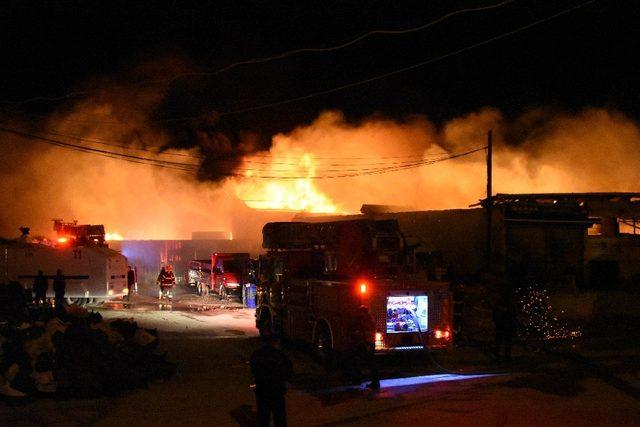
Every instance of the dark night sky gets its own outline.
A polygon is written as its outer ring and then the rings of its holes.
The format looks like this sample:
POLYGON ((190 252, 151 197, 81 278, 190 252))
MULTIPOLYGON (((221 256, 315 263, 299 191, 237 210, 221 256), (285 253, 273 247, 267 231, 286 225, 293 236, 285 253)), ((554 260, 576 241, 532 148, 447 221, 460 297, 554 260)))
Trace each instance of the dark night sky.
MULTIPOLYGON (((169 57, 183 58, 197 69, 215 69, 241 59, 271 55, 294 48, 325 46, 341 43, 372 29, 400 29, 415 26, 457 9, 499 2, 404 1, 278 2, 263 1, 169 2, 131 1, 20 1, 3 2, 0 19, 5 47, 0 84, 0 101, 18 101, 37 96, 56 96, 85 86, 87 79, 97 75, 121 76, 140 62, 169 57)), ((531 106, 548 106, 570 110, 593 106, 616 108, 637 119, 640 115, 637 102, 640 85, 634 62, 640 50, 637 2, 599 0, 583 8, 510 37, 416 70, 352 89, 260 111, 232 116, 234 126, 270 133, 289 130, 294 126, 311 120, 328 107, 341 109, 353 120, 378 112, 395 118, 422 112, 438 122, 486 106, 498 107, 508 114, 517 114, 531 106)), ((339 52, 324 54, 303 54, 283 60, 243 67, 213 78, 191 78, 175 81, 158 116, 164 118, 256 106, 323 90, 420 62, 514 29, 582 2, 578 1, 531 1, 523 0, 495 10, 454 17, 430 29, 409 35, 375 36, 339 52)), ((52 103, 34 102, 18 107, 26 112, 47 112, 64 104, 64 100, 52 103)))

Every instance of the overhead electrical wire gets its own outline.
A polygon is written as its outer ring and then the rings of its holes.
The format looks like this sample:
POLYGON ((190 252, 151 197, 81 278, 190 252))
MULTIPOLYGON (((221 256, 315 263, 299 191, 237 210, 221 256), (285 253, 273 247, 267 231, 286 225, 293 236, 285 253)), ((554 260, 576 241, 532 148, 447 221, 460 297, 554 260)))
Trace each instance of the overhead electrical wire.
MULTIPOLYGON (((225 116, 257 111, 296 102, 305 100, 359 86, 416 69, 439 61, 477 48, 505 38, 572 12, 595 2, 597 0, 590 0, 582 3, 515 29, 470 45, 418 63, 392 71, 328 89, 301 96, 256 106, 219 113, 220 116, 225 116)), ((194 116, 169 119, 162 119, 166 122, 190 120, 207 116, 202 114, 194 116)))
MULTIPOLYGON (((206 155, 197 155, 164 151, 163 148, 156 150, 145 148, 136 147, 102 139, 81 137, 81 136, 63 133, 48 130, 41 132, 48 134, 75 139, 80 141, 92 143, 134 151, 150 153, 156 155, 175 156, 200 160, 206 159, 206 155)), ((373 160, 388 160, 411 159, 430 157, 434 157, 449 154, 446 152, 439 152, 437 153, 427 153, 402 156, 364 157, 320 157, 312 156, 314 161, 320 160, 319 163, 325 166, 358 166, 363 164, 353 163, 323 163, 322 160, 359 160, 366 161, 368 165, 378 165, 410 162, 413 160, 405 161, 375 162, 370 162, 373 160)), ((243 162, 251 164, 299 166, 304 157, 290 156, 279 156, 256 154, 252 154, 245 157, 276 158, 281 158, 289 161, 262 161, 243 158, 243 162), (294 161, 297 157, 298 161, 294 161)), ((217 159, 220 162, 237 162, 237 160, 217 159)), ((180 149, 177 147, 169 147, 173 149, 180 149)))
MULTIPOLYGON (((483 46, 508 37, 572 12, 595 2, 597 0, 589 0, 587 1, 519 27, 504 33, 494 36, 473 44, 457 49, 427 60, 405 67, 346 84, 300 96, 286 99, 279 101, 218 113, 219 117, 234 115, 258 111, 305 100, 325 95, 360 86, 420 68, 434 63, 483 46)), ((209 116, 211 112, 194 115, 172 118, 160 119, 156 119, 155 122, 176 122, 192 120, 204 118, 209 116)))
POLYGON ((167 168, 185 170, 192 170, 196 171, 199 165, 195 164, 182 163, 150 158, 123 153, 117 153, 112 151, 93 148, 66 142, 31 133, 16 129, 0 126, 0 131, 13 134, 28 139, 40 141, 51 145, 83 152, 95 154, 103 156, 127 161, 135 163, 140 163, 167 168))
MULTIPOLYGON (((331 46, 325 47, 300 48, 294 49, 270 56, 252 58, 235 62, 218 69, 210 71, 180 73, 170 78, 149 80, 138 82, 135 86, 141 86, 172 83, 177 80, 187 77, 209 77, 224 73, 241 66, 260 64, 283 59, 303 53, 323 53, 332 52, 346 48, 375 35, 399 35, 412 33, 422 31, 453 17, 462 14, 492 10, 514 2, 514 0, 507 0, 492 5, 473 7, 456 10, 448 13, 436 19, 412 28, 393 30, 385 30, 379 29, 369 31, 346 42, 331 46)), ((48 97, 42 96, 34 97, 18 102, 11 102, 3 101, 7 104, 16 105, 22 105, 38 101, 54 102, 92 93, 93 91, 75 91, 55 97, 48 97)))
MULTIPOLYGON (((270 170, 250 170, 265 173, 271 173, 272 175, 265 175, 254 174, 250 175, 233 173, 228 176, 256 179, 280 179, 284 180, 297 179, 331 179, 375 175, 420 167, 468 155, 485 149, 485 146, 460 153, 453 153, 438 158, 417 160, 416 161, 376 168, 366 168, 350 170, 342 170, 324 171, 331 173, 323 175, 312 175, 308 174, 298 175, 273 175, 274 171, 270 170)), ((195 172, 199 170, 200 164, 175 162, 116 152, 78 145, 17 129, 0 126, 0 131, 13 134, 21 137, 46 143, 55 146, 76 151, 98 155, 109 158, 147 165, 178 170, 185 172, 195 172)), ((280 171, 288 174, 292 171, 280 171)))
MULTIPOLYGON (((101 138, 88 138, 73 134, 57 132, 54 130, 41 130, 39 133, 69 138, 80 141, 138 152, 145 152, 161 156, 173 156, 203 160, 207 156, 165 151, 169 148, 159 147, 153 149, 138 147, 101 138)), ((357 166, 362 165, 357 163, 323 163, 324 159, 331 161, 336 160, 359 160, 364 161, 368 165, 402 163, 402 162, 372 162, 372 160, 389 160, 412 159, 428 157, 434 157, 449 154, 446 152, 438 152, 436 153, 418 153, 409 155, 397 156, 348 157, 334 157, 312 156, 313 160, 318 161, 325 166, 357 166)), ((290 156, 277 156, 257 153, 247 155, 243 161, 244 163, 270 165, 280 165, 299 166, 304 157, 290 156), (286 159, 286 162, 276 161, 263 161, 246 159, 246 157, 262 158, 279 158, 286 159)), ((236 160, 232 160, 218 159, 219 162, 237 162, 236 160)), ((168 147, 174 149, 180 149, 177 147, 168 147)))
MULTIPOLYGON (((477 48, 521 32, 584 7, 595 2, 597 0, 589 0, 584 2, 510 31, 501 34, 467 46, 421 62, 389 72, 381 74, 365 79, 328 89, 301 96, 241 109, 219 113, 219 117, 231 115, 257 111, 304 100, 328 94, 363 85, 425 66, 436 62, 477 48)), ((154 122, 170 122, 192 120, 208 116, 210 113, 175 118, 159 119, 154 120, 154 122)), ((502 3, 493 6, 497 7, 504 4, 502 3)))

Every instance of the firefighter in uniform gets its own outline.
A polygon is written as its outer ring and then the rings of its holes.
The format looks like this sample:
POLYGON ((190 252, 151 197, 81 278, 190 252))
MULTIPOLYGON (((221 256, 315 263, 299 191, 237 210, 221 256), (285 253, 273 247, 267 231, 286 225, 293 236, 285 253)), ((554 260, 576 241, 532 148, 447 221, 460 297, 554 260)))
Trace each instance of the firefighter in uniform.
POLYGON ((462 336, 464 332, 464 315, 465 293, 465 286, 461 283, 456 283, 453 288, 453 330, 455 342, 459 342, 462 340, 462 336))
POLYGON ((511 351, 513 336, 517 328, 517 319, 514 306, 511 300, 510 296, 506 296, 497 303, 493 311, 493 318, 495 326, 495 335, 494 354, 497 361, 500 362, 504 361, 509 362, 511 359, 511 351))
POLYGON ((161 299, 166 296, 169 299, 173 299, 172 290, 175 284, 175 276, 170 265, 162 268, 158 279, 160 283, 160 297, 161 299))
POLYGON ((380 390, 379 374, 375 354, 375 341, 376 327, 375 322, 368 308, 364 305, 359 307, 357 315, 356 334, 356 339, 358 340, 357 351, 357 358, 366 364, 370 370, 371 382, 367 384, 367 388, 374 390, 380 390))
POLYGON ((66 287, 66 283, 65 278, 61 269, 58 269, 55 276, 53 280, 53 285, 55 304, 56 310, 60 311, 63 310, 64 299, 65 295, 66 287))
POLYGON ((48 289, 48 280, 43 274, 42 270, 38 270, 38 274, 34 281, 33 287, 35 304, 38 305, 42 305, 46 304, 46 293, 48 289))
POLYGON ((135 272, 130 265, 129 267, 128 265, 127 278, 127 286, 128 290, 127 297, 128 300, 131 300, 131 295, 132 293, 135 289, 135 272))
POLYGON ((252 354, 250 360, 251 371, 255 380, 255 389, 258 418, 258 426, 263 427, 269 427, 272 413, 275 427, 286 427, 286 408, 285 404, 286 382, 293 374, 291 361, 283 352, 274 346, 274 337, 270 333, 263 336, 264 345, 252 354))
POLYGON ((162 297, 162 281, 165 274, 165 268, 163 267, 161 267, 161 269, 157 278, 156 282, 158 286, 159 290, 159 299, 163 298, 162 297))

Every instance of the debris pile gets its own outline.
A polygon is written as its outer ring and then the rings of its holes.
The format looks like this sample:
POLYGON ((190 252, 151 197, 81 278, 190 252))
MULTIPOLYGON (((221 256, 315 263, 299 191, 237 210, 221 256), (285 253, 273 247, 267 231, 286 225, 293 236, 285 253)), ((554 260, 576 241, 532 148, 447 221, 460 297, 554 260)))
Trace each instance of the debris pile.
POLYGON ((120 319, 106 322, 99 313, 89 312, 81 307, 69 305, 64 312, 55 311, 48 307, 27 307, 16 316, 15 307, 1 314, 0 321, 0 393, 7 397, 20 397, 55 394, 64 397, 94 397, 117 394, 123 391, 147 386, 150 381, 168 379, 175 371, 175 365, 165 360, 164 355, 157 354, 156 349, 158 342, 157 331, 141 329, 133 320, 120 319))

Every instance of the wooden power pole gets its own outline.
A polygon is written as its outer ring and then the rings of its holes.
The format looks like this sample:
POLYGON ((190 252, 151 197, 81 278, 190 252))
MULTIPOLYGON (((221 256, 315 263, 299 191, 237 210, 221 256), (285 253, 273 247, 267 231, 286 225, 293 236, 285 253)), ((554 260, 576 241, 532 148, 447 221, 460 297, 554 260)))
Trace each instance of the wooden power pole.
POLYGON ((486 159, 487 171, 487 181, 485 207, 487 216, 486 243, 486 255, 487 271, 491 272, 492 235, 492 207, 493 209, 492 195, 492 130, 489 130, 487 137, 487 155, 486 159))

